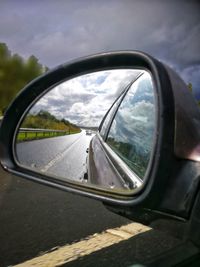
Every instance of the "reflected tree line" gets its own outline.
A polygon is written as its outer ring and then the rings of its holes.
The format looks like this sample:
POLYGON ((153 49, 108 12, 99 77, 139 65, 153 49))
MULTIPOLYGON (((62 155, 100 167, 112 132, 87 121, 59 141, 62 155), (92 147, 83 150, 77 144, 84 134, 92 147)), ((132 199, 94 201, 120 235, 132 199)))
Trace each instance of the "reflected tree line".
POLYGON ((34 114, 29 113, 25 118, 21 126, 21 128, 36 128, 36 129, 40 128, 44 129, 61 130, 69 132, 69 134, 72 133, 77 133, 81 131, 81 129, 77 126, 69 121, 63 118, 61 118, 59 119, 49 112, 45 110, 40 110, 38 113, 34 114))

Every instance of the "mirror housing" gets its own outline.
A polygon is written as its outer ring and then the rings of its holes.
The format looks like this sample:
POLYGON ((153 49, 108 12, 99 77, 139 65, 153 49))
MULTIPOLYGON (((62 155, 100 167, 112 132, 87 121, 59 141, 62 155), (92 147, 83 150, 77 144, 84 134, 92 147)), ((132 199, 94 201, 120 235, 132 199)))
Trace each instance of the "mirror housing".
POLYGON ((0 130, 0 156, 1 164, 5 170, 22 177, 53 187, 70 192, 79 194, 97 199, 118 210, 139 211, 135 217, 143 218, 147 212, 158 216, 162 215, 180 220, 185 220, 189 217, 196 194, 199 182, 200 156, 199 142, 200 138, 200 112, 192 96, 188 91, 187 87, 177 74, 168 67, 152 57, 144 53, 136 51, 120 51, 94 55, 61 65, 34 80, 25 87, 10 105, 4 117, 0 130), (30 107, 53 87, 62 82, 90 72, 119 68, 127 68, 142 69, 151 73, 155 89, 156 96, 157 120, 157 130, 153 153, 150 164, 147 181, 138 192, 132 194, 122 195, 97 188, 93 188, 74 183, 58 181, 42 174, 24 168, 17 163, 14 153, 14 142, 19 126, 30 107), (192 138, 190 135, 190 129, 192 129, 192 138), (190 103, 189 108, 185 103, 190 103))

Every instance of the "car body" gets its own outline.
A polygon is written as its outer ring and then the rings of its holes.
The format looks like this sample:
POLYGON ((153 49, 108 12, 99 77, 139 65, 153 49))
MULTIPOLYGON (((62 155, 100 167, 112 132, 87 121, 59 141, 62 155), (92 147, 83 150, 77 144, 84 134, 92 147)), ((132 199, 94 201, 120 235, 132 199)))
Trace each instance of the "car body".
POLYGON ((122 93, 117 98, 110 108, 101 122, 98 133, 92 138, 90 145, 87 163, 88 175, 88 180, 95 184, 107 186, 111 188, 126 188, 133 189, 141 186, 146 166, 148 163, 144 158, 148 159, 148 154, 150 153, 152 141, 149 144, 147 139, 145 143, 145 138, 150 137, 145 133, 151 131, 153 136, 153 124, 155 112, 153 104, 154 98, 148 78, 148 74, 142 71, 126 88, 122 89, 122 93), (146 110, 144 115, 139 117, 134 116, 134 112, 132 109, 132 120, 126 122, 127 111, 131 113, 130 109, 144 102, 150 106, 150 110, 146 110), (137 85, 138 86, 142 86, 139 84, 147 82, 148 86, 142 96, 138 96, 141 92, 138 90, 134 93, 134 97, 131 96, 137 85), (108 174, 105 181, 105 175, 99 167, 100 166, 104 166, 105 172, 108 174), (113 127, 117 122, 118 133, 113 132, 113 127), (141 131, 143 131, 143 136, 140 138, 141 131), (139 126, 141 130, 137 130, 139 126), (114 134, 118 136, 110 136, 114 134), (111 162, 115 167, 111 166, 111 162), (120 170, 118 166, 122 166, 120 170))

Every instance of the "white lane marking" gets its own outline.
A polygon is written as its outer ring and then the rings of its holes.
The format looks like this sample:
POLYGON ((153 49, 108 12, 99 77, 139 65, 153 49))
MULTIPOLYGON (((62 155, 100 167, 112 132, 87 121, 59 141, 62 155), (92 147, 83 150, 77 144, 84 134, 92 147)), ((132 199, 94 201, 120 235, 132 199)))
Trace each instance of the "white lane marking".
POLYGON ((110 229, 106 230, 106 231, 99 234, 95 234, 86 238, 85 239, 75 243, 61 247, 55 250, 48 252, 45 254, 17 265, 14 267, 51 267, 60 266, 66 263, 77 259, 80 257, 88 255, 94 252, 113 245, 120 242, 128 239, 138 234, 151 230, 151 228, 137 223, 132 223, 118 228, 110 229))
POLYGON ((58 153, 55 157, 55 158, 50 161, 44 166, 43 167, 40 171, 43 172, 47 172, 49 168, 50 168, 58 162, 63 159, 67 152, 69 152, 69 151, 73 146, 74 148, 74 145, 80 141, 80 138, 79 138, 75 140, 71 145, 61 152, 58 153))

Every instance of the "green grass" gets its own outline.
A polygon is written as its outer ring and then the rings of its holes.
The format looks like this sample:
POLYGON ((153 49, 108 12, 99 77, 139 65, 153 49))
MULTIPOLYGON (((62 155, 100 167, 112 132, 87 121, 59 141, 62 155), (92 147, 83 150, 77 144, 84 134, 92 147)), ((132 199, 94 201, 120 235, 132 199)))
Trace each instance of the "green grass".
MULTIPOLYGON (((63 132, 49 132, 51 133, 45 132, 37 132, 39 133, 33 132, 21 133, 19 132, 17 136, 17 142, 19 142, 31 140, 37 140, 47 138, 57 137, 58 136, 69 135, 69 133, 63 132)), ((73 134, 78 133, 78 131, 74 131, 72 132, 71 130, 70 135, 73 134)))

